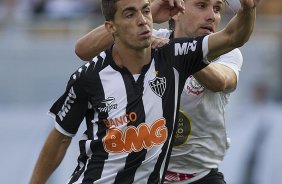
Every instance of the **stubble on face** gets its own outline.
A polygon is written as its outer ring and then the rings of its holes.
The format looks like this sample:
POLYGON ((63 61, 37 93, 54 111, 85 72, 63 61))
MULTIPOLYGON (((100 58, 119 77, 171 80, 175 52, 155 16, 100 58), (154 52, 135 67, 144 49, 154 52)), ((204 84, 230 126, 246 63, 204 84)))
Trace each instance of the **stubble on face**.
POLYGON ((224 4, 223 0, 184 0, 185 2, 185 6, 186 10, 185 14, 179 15, 179 19, 177 23, 179 25, 178 27, 180 36, 184 36, 193 37, 198 36, 207 35, 216 31, 217 28, 221 19, 221 14, 224 4))
POLYGON ((132 47, 138 49, 144 48, 148 48, 151 44, 152 24, 153 26, 150 5, 150 0, 120 0, 117 3, 117 12, 115 18, 114 24, 116 28, 116 38, 129 47, 132 47))

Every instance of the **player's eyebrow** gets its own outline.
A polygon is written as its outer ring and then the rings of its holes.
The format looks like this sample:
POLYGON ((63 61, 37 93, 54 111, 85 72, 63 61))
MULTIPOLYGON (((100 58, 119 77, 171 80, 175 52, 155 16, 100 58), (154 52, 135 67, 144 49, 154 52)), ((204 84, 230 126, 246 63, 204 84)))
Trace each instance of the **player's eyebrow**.
MULTIPOLYGON (((137 11, 137 8, 135 7, 127 7, 123 9, 122 12, 123 13, 127 11, 137 11)), ((142 8, 142 10, 146 9, 146 8, 150 7, 150 3, 148 2, 144 4, 142 8)))

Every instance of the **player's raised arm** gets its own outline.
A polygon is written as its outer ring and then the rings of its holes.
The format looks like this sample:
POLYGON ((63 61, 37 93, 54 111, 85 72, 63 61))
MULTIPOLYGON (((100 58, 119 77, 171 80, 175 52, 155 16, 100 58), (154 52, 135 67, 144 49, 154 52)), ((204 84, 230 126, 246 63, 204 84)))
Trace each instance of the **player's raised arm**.
POLYGON ((208 43, 209 47, 208 58, 210 61, 216 58, 221 55, 230 51, 235 48, 241 47, 243 45, 249 40, 251 34, 252 34, 256 18, 256 7, 260 1, 261 0, 240 0, 241 4, 241 6, 237 13, 231 20, 224 29, 216 33, 210 35, 209 38, 208 43))
POLYGON ((77 56, 81 59, 85 61, 89 61, 90 60, 96 56, 102 51, 110 47, 113 43, 113 38, 111 34, 106 30, 104 25, 102 25, 94 29, 82 37, 78 40, 75 46, 75 52, 77 56))
MULTIPOLYGON (((106 30, 104 25, 102 25, 98 27, 89 32, 78 40, 75 46, 75 52, 76 54, 81 60, 88 61, 95 57, 96 56, 102 51, 108 48, 112 45, 114 40, 112 35, 106 30)), ((151 5, 152 17, 153 15, 154 22, 161 23, 159 22, 164 22, 168 20, 174 15, 179 12, 184 11, 184 7, 183 0, 154 0, 151 5)), ((154 42, 154 36, 153 39, 153 49, 157 44, 158 46, 158 42, 154 42)))

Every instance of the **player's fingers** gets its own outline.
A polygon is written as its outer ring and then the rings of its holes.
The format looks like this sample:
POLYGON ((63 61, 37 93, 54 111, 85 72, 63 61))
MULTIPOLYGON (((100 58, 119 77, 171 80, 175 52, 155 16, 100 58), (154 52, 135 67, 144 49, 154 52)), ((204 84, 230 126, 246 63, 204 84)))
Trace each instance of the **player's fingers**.
POLYGON ((174 2, 173 2, 175 7, 178 9, 179 9, 180 12, 184 12, 185 9, 184 2, 183 0, 174 0, 174 2))
POLYGON ((154 38, 154 39, 152 43, 152 48, 155 48, 153 49, 161 47, 165 45, 169 42, 169 39, 165 38, 158 37, 154 38))
POLYGON ((157 44, 154 42, 152 42, 151 46, 154 50, 155 49, 157 48, 157 44))
POLYGON ((174 1, 176 0, 168 0, 170 7, 174 7, 174 1))
POLYGON ((166 42, 162 42, 158 44, 157 47, 158 48, 162 47, 168 43, 166 42))
POLYGON ((169 42, 169 39, 165 38, 162 38, 160 42, 158 43, 158 47, 161 47, 165 45, 169 42))
POLYGON ((157 43, 156 39, 157 41, 157 39, 153 37, 152 40, 151 46, 153 49, 157 48, 158 43, 157 43))

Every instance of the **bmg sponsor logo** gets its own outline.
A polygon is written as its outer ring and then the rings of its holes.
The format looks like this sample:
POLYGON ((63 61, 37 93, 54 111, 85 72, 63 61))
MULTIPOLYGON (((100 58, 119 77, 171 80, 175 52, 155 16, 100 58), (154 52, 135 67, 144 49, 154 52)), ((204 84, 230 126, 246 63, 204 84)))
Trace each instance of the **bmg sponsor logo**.
POLYGON ((156 145, 162 145, 167 139, 168 135, 168 131, 166 126, 166 122, 164 118, 161 118, 153 122, 151 126, 146 123, 141 123, 138 127, 132 126, 128 126, 123 131, 118 128, 114 128, 108 129, 106 135, 103 139, 103 145, 105 150, 110 153, 120 153, 124 152, 128 153, 141 151, 143 149, 149 149, 156 145))

